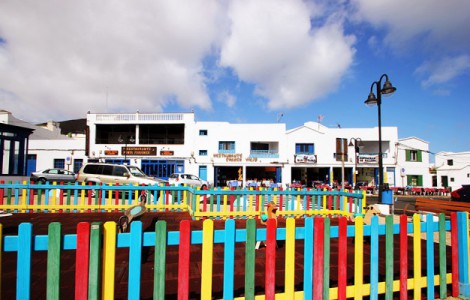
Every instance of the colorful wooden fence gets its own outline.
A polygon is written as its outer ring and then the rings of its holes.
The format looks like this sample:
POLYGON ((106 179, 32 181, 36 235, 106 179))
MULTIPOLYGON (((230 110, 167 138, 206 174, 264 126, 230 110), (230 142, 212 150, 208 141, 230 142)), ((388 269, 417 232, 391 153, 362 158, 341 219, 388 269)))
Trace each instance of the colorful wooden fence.
POLYGON ((181 187, 157 185, 151 186, 123 185, 88 185, 76 183, 72 184, 34 184, 26 182, 22 183, 0 183, 0 209, 9 212, 82 212, 101 211, 105 212, 122 211, 140 202, 142 194, 146 194, 146 206, 149 211, 188 211, 197 220, 203 218, 247 218, 259 217, 260 213, 264 211, 268 202, 273 201, 279 206, 278 215, 286 217, 302 217, 312 215, 356 216, 362 214, 366 201, 365 193, 360 191, 301 189, 289 189, 285 190, 244 188, 240 189, 216 188, 209 190, 196 189, 186 186, 181 187))
POLYGON ((209 219, 204 221, 202 230, 191 231, 191 221, 181 221, 179 231, 168 231, 165 221, 157 221, 154 232, 143 232, 141 221, 132 222, 130 233, 116 233, 116 223, 108 222, 103 225, 96 223, 78 223, 76 234, 61 235, 61 224, 50 223, 48 235, 33 236, 31 223, 21 223, 16 236, 2 236, 0 227, 0 239, 3 243, 3 252, 17 252, 16 299, 30 299, 32 295, 31 284, 32 257, 39 251, 47 251, 47 299, 58 299, 61 270, 60 263, 60 254, 66 251, 75 251, 76 258, 75 279, 75 299, 113 299, 115 295, 116 267, 115 257, 118 248, 129 248, 127 299, 139 299, 141 294, 141 278, 142 252, 145 247, 154 247, 154 265, 153 286, 143 287, 153 290, 154 299, 166 299, 166 266, 169 247, 178 246, 178 268, 177 293, 178 299, 189 299, 190 274, 194 273, 190 266, 190 249, 202 245, 199 278, 200 286, 198 299, 213 299, 213 266, 216 259, 213 255, 214 246, 223 245, 223 299, 364 299, 396 299, 430 299, 462 296, 469 297, 469 266, 468 213, 452 213, 449 221, 441 214, 436 222, 432 215, 427 215, 422 223, 419 215, 414 215, 411 222, 404 216, 400 216, 398 224, 393 222, 393 216, 387 216, 384 224, 380 224, 377 216, 372 217, 372 225, 364 225, 362 217, 357 217, 354 225, 348 225, 346 218, 340 217, 337 225, 331 226, 330 218, 316 217, 307 217, 302 227, 296 227, 296 218, 287 218, 285 228, 278 228, 274 219, 268 220, 267 227, 256 228, 256 220, 248 219, 244 229, 236 229, 234 219, 225 220, 225 229, 214 230, 214 220, 209 219), (264 256, 264 281, 261 294, 255 293, 260 283, 255 283, 255 260, 261 253, 254 248, 257 241, 266 241, 264 256), (242 254, 244 262, 244 291, 235 295, 234 278, 234 269, 239 267, 234 259, 242 254), (301 269, 293 262, 298 252, 296 243, 304 243, 301 252, 304 258, 301 269), (279 287, 276 269, 283 268, 283 286, 279 287), (295 276, 301 276, 303 284, 301 288, 294 284, 295 276), (277 248, 277 241, 284 241, 286 246, 277 248), (412 248, 407 246, 412 239, 412 248), (413 272, 408 272, 411 263, 413 272), (349 254, 354 253, 353 262, 349 254))

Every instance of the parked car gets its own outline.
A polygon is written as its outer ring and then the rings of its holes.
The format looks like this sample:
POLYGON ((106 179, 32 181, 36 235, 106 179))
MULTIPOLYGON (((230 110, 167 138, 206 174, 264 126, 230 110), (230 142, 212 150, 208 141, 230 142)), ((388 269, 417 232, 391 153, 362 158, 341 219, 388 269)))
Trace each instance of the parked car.
POLYGON ((462 185, 462 187, 452 192, 451 193, 451 201, 470 202, 470 185, 462 185))
POLYGON ((174 185, 177 186, 185 184, 190 186, 199 187, 202 189, 211 187, 210 186, 210 184, 206 181, 202 179, 195 175, 182 173, 174 173, 169 176, 169 180, 168 181, 170 185, 174 185))
POLYGON ((99 184, 98 183, 128 184, 151 185, 168 183, 167 181, 147 176, 141 169, 136 166, 102 163, 88 163, 81 168, 77 176, 77 181, 80 182, 99 184))
POLYGON ((43 183, 43 184, 47 182, 75 182, 76 180, 76 175, 74 172, 63 169, 57 168, 53 168, 49 169, 46 169, 41 171, 33 172, 31 173, 30 178, 31 181, 43 183))

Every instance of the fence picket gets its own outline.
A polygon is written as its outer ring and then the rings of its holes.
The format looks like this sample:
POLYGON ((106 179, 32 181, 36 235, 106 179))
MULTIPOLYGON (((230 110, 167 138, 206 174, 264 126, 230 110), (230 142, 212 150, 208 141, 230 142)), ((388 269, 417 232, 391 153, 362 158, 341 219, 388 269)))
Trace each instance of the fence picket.
POLYGON ((18 251, 17 260, 17 280, 16 284, 17 290, 16 294, 18 299, 30 299, 31 277, 31 269, 32 247, 32 223, 23 223, 19 225, 18 234, 18 243, 17 247, 18 251))
POLYGON ((186 220, 182 220, 180 224, 180 231, 179 249, 178 272, 178 300, 183 300, 189 298, 189 291, 188 293, 189 285, 189 279, 190 249, 190 221, 186 220))
POLYGON ((203 222, 203 238, 202 259, 201 266, 202 264, 201 275, 201 299, 212 299, 212 275, 213 255, 214 239, 214 235, 213 220, 208 219, 203 222))
POLYGON ((59 299, 60 287, 60 277, 61 237, 61 223, 54 222, 49 224, 48 231, 48 242, 47 265, 47 284, 46 293, 47 299, 53 300, 55 299, 59 299))
POLYGON ((75 264, 76 268, 75 273, 75 300, 84 300, 88 299, 88 287, 89 265, 89 258, 90 224, 86 222, 80 222, 77 226, 77 237, 76 256, 76 260, 75 264))
POLYGON ((154 291, 153 295, 154 299, 165 299, 165 285, 166 263, 167 234, 167 223, 164 221, 157 221, 155 228, 156 237, 155 242, 154 265, 154 291))
POLYGON ((111 300, 114 299, 114 289, 115 275, 116 247, 116 230, 117 226, 115 222, 109 221, 104 224, 103 243, 103 268, 102 283, 103 289, 102 298, 111 300))
POLYGON ((88 292, 88 299, 92 300, 96 300, 100 299, 100 295, 101 283, 100 279, 101 273, 101 252, 102 238, 101 240, 102 232, 102 226, 100 222, 93 222, 90 227, 90 244, 89 267, 88 292))

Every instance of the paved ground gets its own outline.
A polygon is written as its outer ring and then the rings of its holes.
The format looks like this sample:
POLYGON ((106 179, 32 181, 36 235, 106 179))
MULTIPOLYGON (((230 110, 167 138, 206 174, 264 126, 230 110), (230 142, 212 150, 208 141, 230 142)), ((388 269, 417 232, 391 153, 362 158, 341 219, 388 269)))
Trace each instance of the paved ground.
MULTIPOLYGON (((63 234, 70 234, 75 233, 78 222, 117 221, 122 214, 118 213, 49 214, 15 214, 10 217, 0 218, 3 228, 3 235, 17 234, 18 225, 23 222, 32 222, 34 235, 47 234, 47 226, 51 221, 61 222, 63 234)), ((2 267, 1 294, 4 299, 15 299, 16 280, 16 253, 4 252, 2 259, 2 267)), ((32 299, 46 299, 46 280, 45 275, 48 255, 44 252, 33 254, 32 285, 32 299)), ((75 251, 64 251, 61 258, 61 298, 66 299, 74 296, 75 251)), ((116 266, 115 299, 127 299, 128 249, 117 249, 116 266)), ((145 231, 153 231, 156 219, 167 221, 169 232, 178 230, 180 220, 191 219, 187 213, 147 213, 141 217, 145 231)), ((153 291, 153 249, 149 247, 143 250, 142 266, 141 299, 151 299, 153 291)), ((191 246, 190 299, 199 299, 201 264, 201 246, 191 246)), ((168 248, 167 267, 167 299, 176 299, 178 247, 173 246, 168 248)), ((223 245, 214 245, 213 294, 216 299, 222 299, 223 245)), ((244 243, 238 243, 235 253, 236 257, 235 282, 234 286, 235 296, 243 296, 244 278, 244 243)), ((264 267, 265 253, 262 249, 256 253, 256 294, 264 294, 264 267)), ((296 290, 302 290, 303 258, 303 242, 296 241, 296 290)), ((279 261, 277 265, 276 284, 278 292, 282 292, 284 277, 284 249, 281 244, 278 253, 279 261)), ((331 286, 336 285, 336 277, 337 269, 333 263, 337 255, 337 245, 334 238, 331 243, 331 286)), ((348 256, 348 273, 351 281, 354 273, 354 253, 351 251, 348 256)), ((395 206, 396 210, 402 208, 407 204, 413 205, 414 198, 406 197, 406 199, 399 198, 395 206)), ((370 250, 366 244, 364 251, 365 256, 364 277, 368 276, 368 255, 370 250)), ((202 221, 194 221, 191 225, 192 230, 202 230, 202 221)), ((214 225, 215 229, 224 229, 224 221, 216 221, 214 225)), ((236 228, 245 228, 245 220, 236 220, 236 228)), ((285 227, 285 220, 279 219, 278 227, 285 227)), ((303 219, 298 219, 295 226, 303 226, 303 219)), ((368 197, 368 203, 376 203, 375 197, 368 197)), ((353 241, 348 241, 351 250, 353 241)), ((408 249, 412 249, 412 239, 408 249)), ((384 266, 384 261, 380 261, 380 266, 384 266)), ((336 225, 334 218, 331 225, 336 225)), ((400 267, 396 264, 395 271, 400 267)), ((410 275, 412 265, 410 262, 410 275)), ((382 273, 384 268, 380 267, 382 273)), ((395 253, 399 253, 397 248, 395 253)))

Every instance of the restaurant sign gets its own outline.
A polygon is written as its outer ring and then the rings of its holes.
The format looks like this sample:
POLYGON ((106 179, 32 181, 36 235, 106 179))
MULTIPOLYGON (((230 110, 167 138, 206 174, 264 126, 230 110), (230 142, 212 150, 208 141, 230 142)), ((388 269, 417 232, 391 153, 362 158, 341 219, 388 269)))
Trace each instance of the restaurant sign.
POLYGON ((358 163, 363 164, 374 164, 378 162, 378 155, 372 155, 360 154, 358 157, 358 163))
POLYGON ((157 150, 157 148, 155 147, 122 147, 121 153, 123 154, 121 155, 129 155, 148 156, 156 156, 157 150))
POLYGON ((105 150, 104 153, 106 155, 118 155, 118 150, 105 150))
POLYGON ((294 155, 294 161, 295 163, 310 164, 316 164, 317 162, 317 155, 294 155))

